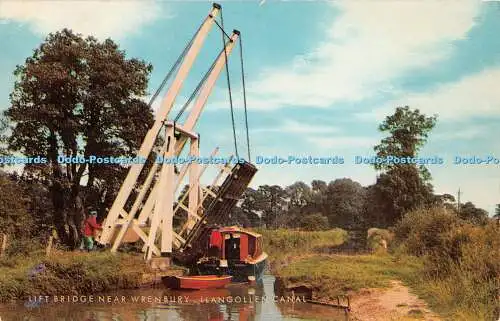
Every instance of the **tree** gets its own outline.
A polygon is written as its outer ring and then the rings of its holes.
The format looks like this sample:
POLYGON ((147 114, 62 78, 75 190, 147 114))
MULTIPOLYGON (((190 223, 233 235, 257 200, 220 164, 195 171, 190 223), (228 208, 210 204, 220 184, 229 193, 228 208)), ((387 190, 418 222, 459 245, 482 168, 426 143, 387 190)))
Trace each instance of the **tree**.
POLYGON ((327 202, 328 210, 326 214, 332 227, 339 227, 349 229, 357 228, 361 227, 363 220, 364 209, 366 193, 364 188, 359 183, 347 178, 338 179, 329 183, 327 189, 327 202))
POLYGON ((145 96, 151 65, 136 59, 127 59, 124 52, 110 39, 100 42, 92 37, 85 38, 66 29, 59 32, 50 34, 32 56, 26 59, 25 64, 17 67, 14 73, 16 79, 13 92, 9 95, 11 104, 5 114, 13 126, 8 140, 10 149, 20 152, 27 156, 42 156, 47 158, 47 164, 28 164, 25 170, 36 177, 43 178, 49 184, 54 211, 53 220, 61 239, 69 245, 75 245, 78 238, 85 200, 81 192, 99 191, 100 195, 97 199, 111 201, 126 172, 126 168, 119 164, 59 164, 58 155, 73 157, 88 157, 92 155, 107 157, 133 156, 153 121, 152 109, 138 97, 145 96))
MULTIPOLYGON (((377 198, 382 201, 385 218, 384 225, 392 225, 408 211, 433 201, 432 186, 429 182, 431 178, 429 173, 425 166, 412 163, 393 163, 383 162, 374 164, 375 169, 383 171, 377 179, 376 188, 377 198)), ((374 147, 378 157, 385 159, 390 156, 401 158, 415 158, 419 150, 425 143, 430 132, 436 123, 436 116, 428 117, 421 113, 418 109, 412 110, 407 106, 404 107, 397 107, 395 113, 384 120, 379 127, 379 131, 386 132, 390 135, 382 139, 381 143, 374 147)))
MULTIPOLYGON (((4 118, 0 118, 0 158, 6 156, 8 156, 8 152, 7 147, 8 137, 6 133, 8 128, 8 123, 6 119, 4 118)), ((5 165, 4 162, 0 162, 0 167, 2 167, 5 165)))
POLYGON ((463 219, 468 221, 474 224, 481 225, 483 225, 487 223, 488 219, 488 213, 485 209, 478 208, 471 202, 466 202, 465 204, 461 205, 460 204, 459 216, 463 219))
POLYGON ((305 230, 311 231, 326 230, 329 228, 328 219, 327 217, 319 213, 314 213, 316 214, 312 214, 306 215, 300 218, 300 227, 305 230))
POLYGON ((0 189, 3 193, 0 193, 0 233, 4 233, 12 235, 18 235, 28 237, 30 236, 33 226, 32 221, 28 212, 28 208, 27 204, 28 200, 22 189, 9 175, 2 171, 0 171, 0 189))
POLYGON ((314 180, 311 182, 312 190, 315 192, 321 192, 326 190, 327 186, 326 182, 325 182, 321 180, 314 180))
MULTIPOLYGON (((385 120, 379 125, 379 131, 390 133, 388 137, 382 139, 380 144, 375 146, 374 149, 378 157, 385 158, 389 156, 399 157, 403 158, 408 157, 412 158, 416 156, 419 150, 426 142, 429 134, 436 124, 437 116, 428 117, 423 114, 417 109, 411 110, 409 106, 397 107, 395 112, 392 116, 387 116, 385 120)), ((399 166, 399 164, 394 164, 382 162, 374 165, 377 170, 386 170, 399 166)), ((422 170, 422 177, 425 181, 430 180, 430 176, 424 165, 418 167, 422 170)))
POLYGON ((256 208, 261 212, 261 218, 263 223, 269 228, 274 228, 283 227, 287 225, 290 217, 286 216, 287 205, 286 194, 282 187, 275 185, 261 185, 257 190, 255 197, 256 208))
POLYGON ((496 218, 500 218, 500 204, 497 204, 495 210, 495 212, 494 217, 496 218))
POLYGON ((298 181, 286 187, 285 190, 289 198, 289 208, 302 208, 307 206, 311 203, 312 192, 311 188, 304 182, 298 181))
POLYGON ((259 195, 258 191, 251 188, 247 188, 242 197, 243 201, 240 206, 241 210, 247 218, 249 226, 256 227, 261 227, 262 204, 259 204, 259 195))

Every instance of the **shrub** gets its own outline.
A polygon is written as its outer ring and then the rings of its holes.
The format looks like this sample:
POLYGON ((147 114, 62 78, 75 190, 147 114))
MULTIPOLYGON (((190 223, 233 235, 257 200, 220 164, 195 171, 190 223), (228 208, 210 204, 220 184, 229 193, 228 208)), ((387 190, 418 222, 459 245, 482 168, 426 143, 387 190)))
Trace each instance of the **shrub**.
POLYGON ((421 209, 410 212, 403 217, 394 228, 396 239, 399 245, 403 245, 408 253, 417 256, 429 255, 436 251, 441 251, 445 246, 445 234, 450 232, 458 228, 463 225, 463 221, 455 214, 443 208, 437 207, 428 209, 421 209))
POLYGON ((424 257, 424 285, 438 308, 452 314, 459 320, 493 320, 500 307, 498 300, 500 296, 500 260, 498 259, 500 251, 500 227, 493 222, 481 227, 465 221, 441 208, 434 208, 425 210, 421 209, 407 214, 395 227, 396 238, 402 248, 410 254, 424 257))
POLYGON ((302 229, 309 231, 314 231, 327 230, 329 227, 329 222, 327 217, 323 215, 318 213, 319 214, 313 214, 302 217, 300 221, 300 225, 302 229))
POLYGON ((386 246, 390 244, 394 238, 394 234, 388 230, 387 229, 371 228, 369 228, 367 234, 367 245, 370 250, 374 251, 378 251, 380 250, 385 251, 386 248, 384 248, 383 243, 385 242, 386 246))

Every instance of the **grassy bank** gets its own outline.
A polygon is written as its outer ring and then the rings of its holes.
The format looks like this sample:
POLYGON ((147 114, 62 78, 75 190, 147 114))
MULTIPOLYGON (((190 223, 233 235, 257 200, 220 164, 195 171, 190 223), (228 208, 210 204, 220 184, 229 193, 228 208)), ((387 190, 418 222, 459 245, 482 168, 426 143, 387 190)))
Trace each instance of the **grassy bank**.
POLYGON ((290 263, 298 256, 314 253, 318 252, 327 247, 333 247, 344 243, 347 239, 347 232, 341 229, 335 229, 324 231, 309 232, 283 229, 273 230, 260 229, 256 231, 264 236, 264 247, 269 255, 271 267, 274 271, 278 270, 281 266, 285 266, 290 263))
POLYGON ((420 257, 424 263, 424 270, 421 276, 422 281, 414 285, 418 292, 438 311, 446 315, 451 315, 453 320, 497 320, 500 316, 500 262, 499 258, 500 248, 500 226, 493 221, 480 225, 463 220, 455 213, 442 208, 419 209, 409 213, 396 225, 395 231, 400 249, 405 252, 420 257))
POLYGON ((5 302, 15 299, 23 299, 35 295, 63 295, 96 293, 102 291, 107 291, 119 288, 132 288, 140 285, 145 267, 141 257, 123 254, 113 255, 107 252, 85 253, 59 251, 52 254, 50 259, 38 254, 28 257, 13 257, 0 261, 0 302, 5 302), (30 271, 40 264, 44 264, 44 272, 30 277, 30 271))
POLYGON ((452 233, 436 233, 436 219, 428 216, 425 221, 430 227, 428 233, 416 223, 407 224, 416 232, 410 233, 396 253, 390 254, 355 255, 326 255, 322 249, 341 244, 347 235, 341 230, 318 232, 301 232, 281 230, 260 231, 266 238, 266 249, 270 254, 271 267, 274 274, 279 277, 285 287, 294 287, 304 285, 312 288, 314 298, 321 300, 328 300, 344 294, 351 293, 363 288, 381 288, 388 287, 392 280, 399 280, 411 288, 413 292, 425 300, 434 311, 441 314, 447 320, 482 320, 487 321, 496 320, 500 305, 497 297, 500 293, 500 276, 497 271, 500 263, 498 259, 498 227, 491 225, 479 227, 449 224, 448 217, 439 214, 435 214, 452 233), (420 249, 430 247, 422 256, 411 255, 410 246, 420 249))
POLYGON ((302 258, 299 258, 280 270, 277 275, 284 280, 286 286, 294 286, 304 284, 308 284, 313 290, 316 298, 326 300, 331 300, 340 295, 344 295, 365 288, 383 288, 389 286, 391 280, 401 280, 407 283, 416 279, 421 268, 421 264, 418 260, 407 257, 399 259, 389 255, 322 255, 318 254, 302 258))

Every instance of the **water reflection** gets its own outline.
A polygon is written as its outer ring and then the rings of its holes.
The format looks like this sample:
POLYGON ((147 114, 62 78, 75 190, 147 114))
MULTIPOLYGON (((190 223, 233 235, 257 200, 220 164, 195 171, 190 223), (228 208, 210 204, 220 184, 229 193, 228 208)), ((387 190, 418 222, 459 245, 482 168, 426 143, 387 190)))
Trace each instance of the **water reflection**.
POLYGON ((180 321, 198 320, 203 321, 224 321, 228 320, 251 321, 280 320, 284 321, 301 320, 315 320, 342 321, 347 319, 343 311, 328 307, 299 302, 280 303, 273 300, 274 292, 273 288, 274 278, 267 275, 262 286, 253 287, 235 284, 225 289, 198 291, 173 291, 165 289, 146 289, 108 293, 100 303, 97 295, 93 303, 54 303, 51 297, 51 303, 37 302, 28 302, 32 309, 21 304, 0 307, 0 321, 153 321, 167 320, 180 321), (113 298, 119 298, 114 303, 106 303, 106 298, 113 302, 113 298), (188 299, 178 300, 180 296, 188 299), (126 298, 124 303, 120 298, 126 298))

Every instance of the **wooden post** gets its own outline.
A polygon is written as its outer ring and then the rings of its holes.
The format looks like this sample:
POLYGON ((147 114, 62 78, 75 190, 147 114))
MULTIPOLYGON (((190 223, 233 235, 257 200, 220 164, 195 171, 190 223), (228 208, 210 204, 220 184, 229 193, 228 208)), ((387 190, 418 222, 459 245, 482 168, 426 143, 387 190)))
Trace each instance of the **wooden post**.
POLYGON ((49 238, 47 247, 46 248, 46 256, 48 257, 50 254, 53 243, 54 236, 52 234, 49 238))
POLYGON ((7 241, 8 237, 6 233, 3 233, 2 236, 2 243, 0 253, 0 257, 4 257, 5 255, 6 250, 7 246, 7 241))

